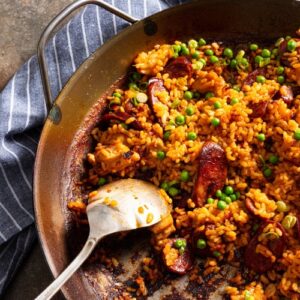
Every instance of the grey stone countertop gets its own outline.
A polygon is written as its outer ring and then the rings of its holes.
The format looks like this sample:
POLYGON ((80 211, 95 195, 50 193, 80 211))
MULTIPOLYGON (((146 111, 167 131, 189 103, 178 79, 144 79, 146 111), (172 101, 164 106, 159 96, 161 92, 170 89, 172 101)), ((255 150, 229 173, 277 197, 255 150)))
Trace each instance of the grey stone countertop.
MULTIPOLYGON (((33 55, 36 51, 36 46, 42 31, 52 18, 68 4, 73 0, 0 0, 0 91, 4 87, 7 82, 23 63, 33 55)), ((40 245, 36 242, 31 253, 24 262, 8 287, 2 300, 29 300, 33 299, 45 288, 50 284, 53 278, 45 261, 40 245)), ((64 299, 60 293, 54 299, 64 299)))

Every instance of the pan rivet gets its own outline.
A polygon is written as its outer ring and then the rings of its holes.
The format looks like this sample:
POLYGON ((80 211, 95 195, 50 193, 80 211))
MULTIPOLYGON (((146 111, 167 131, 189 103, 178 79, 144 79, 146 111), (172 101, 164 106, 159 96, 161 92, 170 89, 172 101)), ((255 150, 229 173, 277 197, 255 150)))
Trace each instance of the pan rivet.
POLYGON ((54 104, 49 113, 48 118, 55 124, 59 124, 61 120, 61 112, 60 108, 56 105, 54 104))
POLYGON ((158 29, 158 28, 157 24, 153 21, 149 19, 146 19, 144 23, 144 30, 145 34, 149 35, 150 36, 156 34, 156 33, 158 29))

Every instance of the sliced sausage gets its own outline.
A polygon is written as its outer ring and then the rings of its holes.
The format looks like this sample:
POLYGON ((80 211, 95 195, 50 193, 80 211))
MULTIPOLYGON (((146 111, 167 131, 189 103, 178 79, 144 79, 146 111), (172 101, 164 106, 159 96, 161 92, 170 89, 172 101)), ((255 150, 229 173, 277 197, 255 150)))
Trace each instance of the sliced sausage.
POLYGON ((278 237, 277 239, 269 240, 266 246, 272 253, 277 258, 281 257, 285 248, 286 242, 286 234, 284 229, 280 223, 272 221, 267 221, 262 224, 258 230, 257 234, 252 238, 246 249, 245 254, 245 263, 247 267, 258 273, 263 273, 271 269, 274 263, 271 258, 263 256, 261 253, 256 253, 256 248, 259 243, 258 239, 261 234, 266 226, 271 223, 274 223, 278 229, 282 232, 282 236, 278 237))
POLYGON ((277 100, 281 98, 287 105, 289 105, 293 102, 294 98, 293 88, 289 86, 283 85, 282 85, 277 93, 273 96, 273 100, 277 100))
POLYGON ((260 75, 265 75, 266 73, 266 69, 264 68, 260 68, 256 69, 248 74, 248 75, 244 81, 244 85, 247 85, 251 86, 255 81, 256 83, 256 77, 260 75))
MULTIPOLYGON (((112 121, 117 121, 124 122, 129 118, 133 116, 129 114, 126 112, 122 112, 118 111, 116 112, 111 112, 104 115, 102 117, 100 120, 100 123, 104 124, 108 123, 112 121)), ((137 130, 141 130, 142 128, 141 124, 136 120, 133 121, 133 122, 128 125, 137 130)))
POLYGON ((252 118, 259 118, 257 117, 263 118, 266 112, 267 107, 268 105, 268 101, 259 101, 261 102, 251 104, 250 107, 252 110, 252 112, 250 116, 252 118))
POLYGON ((222 189, 225 183, 227 176, 227 162, 226 155, 224 151, 221 146, 216 143, 212 142, 206 142, 203 146, 201 152, 199 156, 199 165, 197 177, 193 193, 193 198, 199 207, 203 206, 207 198, 215 194, 218 189, 222 189))
POLYGON ((148 93, 149 103, 152 108, 154 104, 159 102, 159 100, 155 93, 159 92, 166 91, 166 89, 163 85, 163 80, 158 78, 153 77, 155 78, 150 78, 148 82, 148 87, 147 91, 148 93))
POLYGON ((164 69, 164 73, 168 73, 171 79, 172 78, 177 78, 186 76, 191 77, 192 73, 192 65, 191 61, 187 58, 183 56, 181 56, 174 59, 171 59, 168 63, 164 69))
MULTIPOLYGON (((184 252, 178 256, 175 260, 172 265, 167 265, 166 260, 167 260, 166 255, 166 254, 163 250, 163 259, 169 271, 182 275, 185 274, 192 268, 193 264, 193 257, 192 252, 189 245, 186 240, 187 239, 181 238, 180 239, 180 240, 184 240, 187 244, 187 245, 184 252)), ((175 238, 169 240, 168 245, 174 248, 174 243, 179 239, 175 238)))

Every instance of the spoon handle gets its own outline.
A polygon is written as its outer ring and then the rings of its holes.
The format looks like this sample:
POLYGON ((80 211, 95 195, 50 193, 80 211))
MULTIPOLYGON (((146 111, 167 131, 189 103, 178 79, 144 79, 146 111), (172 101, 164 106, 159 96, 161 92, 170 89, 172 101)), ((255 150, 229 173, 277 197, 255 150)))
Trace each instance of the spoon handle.
POLYGON ((89 256, 95 247, 98 241, 99 240, 92 237, 89 237, 83 248, 78 255, 68 267, 49 285, 35 300, 47 300, 52 298, 64 284, 75 272, 84 262, 89 256))

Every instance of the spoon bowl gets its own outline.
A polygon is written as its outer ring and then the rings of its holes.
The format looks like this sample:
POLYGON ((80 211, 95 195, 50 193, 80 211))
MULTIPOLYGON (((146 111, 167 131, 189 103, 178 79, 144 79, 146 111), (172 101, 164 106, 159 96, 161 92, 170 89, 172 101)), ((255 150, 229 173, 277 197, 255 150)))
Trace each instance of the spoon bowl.
POLYGON ((103 186, 89 194, 89 203, 87 207, 87 214, 90 230, 88 238, 82 250, 69 266, 56 278, 54 282, 43 291, 35 300, 50 299, 84 262, 89 256, 99 241, 106 236, 113 233, 132 230, 139 228, 147 227, 155 224, 169 213, 169 198, 164 192, 152 184, 136 179, 122 179, 103 186))

